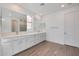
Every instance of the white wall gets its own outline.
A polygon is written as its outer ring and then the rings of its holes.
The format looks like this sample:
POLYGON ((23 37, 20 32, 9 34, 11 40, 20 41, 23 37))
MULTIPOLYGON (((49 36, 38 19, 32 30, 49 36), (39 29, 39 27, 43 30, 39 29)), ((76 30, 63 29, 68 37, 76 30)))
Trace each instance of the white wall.
POLYGON ((49 15, 45 17, 46 22, 46 26, 47 36, 47 40, 50 41, 63 44, 64 40, 64 19, 63 21, 64 17, 64 16, 62 12, 57 12, 59 13, 56 13, 49 15))
POLYGON ((56 12, 53 13, 45 16, 44 17, 46 24, 47 40, 49 41, 54 42, 61 44, 64 44, 64 40, 65 42, 64 37, 64 14, 75 11, 75 10, 79 10, 79 7, 78 6, 71 8, 70 8, 56 12))

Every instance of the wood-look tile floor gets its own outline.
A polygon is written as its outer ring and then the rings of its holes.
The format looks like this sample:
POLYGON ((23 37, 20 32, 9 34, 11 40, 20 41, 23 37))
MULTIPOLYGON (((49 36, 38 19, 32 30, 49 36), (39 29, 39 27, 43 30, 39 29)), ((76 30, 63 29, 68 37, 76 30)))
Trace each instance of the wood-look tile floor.
POLYGON ((69 46, 65 45, 62 45, 55 43, 45 41, 43 42, 42 42, 39 44, 28 49, 20 53, 16 54, 16 56, 79 56, 79 48, 69 46))

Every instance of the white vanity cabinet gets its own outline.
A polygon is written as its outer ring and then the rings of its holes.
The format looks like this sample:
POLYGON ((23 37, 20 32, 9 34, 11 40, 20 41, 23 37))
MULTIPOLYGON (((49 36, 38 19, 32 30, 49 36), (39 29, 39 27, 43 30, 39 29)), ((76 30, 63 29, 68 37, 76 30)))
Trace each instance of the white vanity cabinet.
POLYGON ((46 38, 46 33, 40 33, 36 35, 34 35, 34 39, 35 39, 33 43, 36 44, 45 40, 46 38), (44 36, 44 37, 43 38, 43 36, 44 36))
POLYGON ((3 45, 2 50, 2 55, 5 56, 13 55, 13 49, 12 42, 5 42, 4 44, 6 45, 3 45))
POLYGON ((1 46, 2 44, 2 55, 5 56, 13 55, 13 41, 11 40, 12 41, 7 41, 10 39, 2 39, 6 41, 2 41, 1 46))
POLYGON ((33 43, 34 39, 34 35, 27 35, 25 38, 25 47, 28 48, 33 46, 34 44, 33 43))
POLYGON ((41 33, 39 38, 40 42, 45 40, 46 38, 46 33, 44 32, 45 33, 41 33))
POLYGON ((24 35, 20 35, 12 37, 4 38, 0 39, 2 40, 1 44, 2 48, 2 55, 5 56, 9 56, 14 55, 20 52, 33 46, 45 40, 46 39, 45 36, 46 38, 46 33, 31 33, 33 34, 30 34, 26 35, 28 34, 24 35), (43 38, 43 36, 44 36, 44 37, 43 38))
POLYGON ((33 43, 37 44, 38 42, 40 42, 41 39, 40 39, 40 34, 34 35, 34 38, 35 40, 33 41, 33 43), (39 39, 40 39, 40 40, 39 39))
POLYGON ((26 36, 27 35, 22 35, 24 36, 20 36, 19 38, 21 42, 20 41, 21 46, 20 44, 21 50, 22 51, 26 49, 26 44, 25 40, 27 39, 26 36))
POLYGON ((16 40, 14 40, 13 43, 13 54, 20 53, 18 52, 22 50, 22 49, 21 45, 22 47, 22 40, 18 39, 16 40))

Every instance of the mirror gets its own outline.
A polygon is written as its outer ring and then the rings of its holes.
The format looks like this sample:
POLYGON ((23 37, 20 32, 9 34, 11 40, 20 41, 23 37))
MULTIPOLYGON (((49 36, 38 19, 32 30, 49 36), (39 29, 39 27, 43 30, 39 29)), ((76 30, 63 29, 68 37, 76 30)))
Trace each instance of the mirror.
POLYGON ((2 8, 1 13, 2 11, 2 14, 0 13, 2 17, 1 18, 0 23, 0 27, 2 31, 0 31, 4 34, 15 33, 23 32, 26 32, 27 28, 27 26, 26 21, 27 23, 26 19, 26 15, 16 12, 10 10, 5 8, 2 8))
POLYGON ((26 17, 24 16, 20 18, 20 31, 26 31, 27 30, 27 26, 26 17))
POLYGON ((12 27, 11 25, 12 28, 12 32, 16 32, 17 30, 17 21, 16 20, 12 20, 11 23, 12 27))

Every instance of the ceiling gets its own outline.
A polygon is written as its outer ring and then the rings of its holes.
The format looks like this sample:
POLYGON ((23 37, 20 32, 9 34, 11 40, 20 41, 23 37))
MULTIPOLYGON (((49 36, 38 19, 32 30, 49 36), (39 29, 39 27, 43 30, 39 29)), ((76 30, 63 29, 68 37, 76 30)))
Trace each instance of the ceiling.
POLYGON ((44 15, 49 14, 53 12, 54 12, 68 8, 75 6, 78 6, 79 4, 77 3, 45 3, 45 4, 41 6, 40 3, 20 3, 16 5, 19 5, 27 10, 28 9, 31 11, 40 15, 44 15), (61 7, 61 5, 64 5, 64 7, 61 7))

